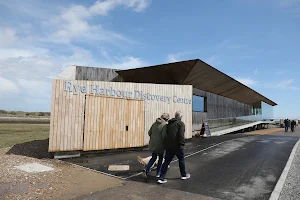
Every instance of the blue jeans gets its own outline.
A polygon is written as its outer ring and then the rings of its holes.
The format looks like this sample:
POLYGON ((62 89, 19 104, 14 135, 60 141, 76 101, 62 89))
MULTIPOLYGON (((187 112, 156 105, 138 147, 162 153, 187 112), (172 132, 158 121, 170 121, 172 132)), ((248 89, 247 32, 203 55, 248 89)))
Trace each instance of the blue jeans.
POLYGON ((157 158, 158 155, 159 158, 156 171, 157 171, 157 174, 160 174, 160 172, 163 160, 163 154, 152 153, 152 157, 148 163, 146 167, 146 173, 148 174, 152 165, 153 165, 157 158))
POLYGON ((164 163, 163 163, 161 171, 160 180, 164 180, 168 167, 172 160, 175 154, 179 161, 179 165, 181 176, 184 177, 186 176, 186 171, 185 167, 184 154, 183 149, 175 149, 177 150, 172 149, 168 149, 167 151, 166 149, 165 159, 164 163))

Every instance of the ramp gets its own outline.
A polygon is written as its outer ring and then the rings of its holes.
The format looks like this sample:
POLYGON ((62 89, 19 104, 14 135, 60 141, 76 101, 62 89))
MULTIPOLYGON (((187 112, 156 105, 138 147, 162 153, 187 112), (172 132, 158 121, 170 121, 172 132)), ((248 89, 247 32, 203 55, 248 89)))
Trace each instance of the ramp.
POLYGON ((255 121, 257 122, 253 122, 245 124, 238 126, 227 128, 222 129, 214 130, 212 128, 211 136, 219 136, 234 132, 249 128, 262 124, 265 125, 265 124, 269 124, 272 122, 268 121, 255 121))

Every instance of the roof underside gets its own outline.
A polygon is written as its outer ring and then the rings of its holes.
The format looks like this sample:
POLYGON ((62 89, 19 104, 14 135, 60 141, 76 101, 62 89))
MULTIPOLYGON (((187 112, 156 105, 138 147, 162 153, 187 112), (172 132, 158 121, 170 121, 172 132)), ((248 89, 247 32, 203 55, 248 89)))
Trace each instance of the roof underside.
POLYGON ((169 84, 176 84, 191 85, 195 88, 209 92, 219 95, 242 102, 253 105, 261 101, 273 106, 277 105, 276 103, 267 98, 241 83, 227 75, 214 68, 206 63, 198 59, 190 60, 179 62, 160 65, 142 68, 118 71, 116 72, 127 82, 146 83, 169 84))

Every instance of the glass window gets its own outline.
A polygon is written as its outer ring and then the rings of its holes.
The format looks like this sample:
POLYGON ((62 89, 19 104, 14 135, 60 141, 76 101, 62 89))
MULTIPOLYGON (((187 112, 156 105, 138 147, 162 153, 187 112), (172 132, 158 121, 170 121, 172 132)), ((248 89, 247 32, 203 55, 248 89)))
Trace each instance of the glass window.
POLYGON ((270 105, 264 102, 261 102, 262 108, 262 116, 264 120, 269 120, 273 118, 273 106, 270 105))
POLYGON ((193 95, 192 108, 194 112, 205 112, 205 98, 203 97, 193 95))

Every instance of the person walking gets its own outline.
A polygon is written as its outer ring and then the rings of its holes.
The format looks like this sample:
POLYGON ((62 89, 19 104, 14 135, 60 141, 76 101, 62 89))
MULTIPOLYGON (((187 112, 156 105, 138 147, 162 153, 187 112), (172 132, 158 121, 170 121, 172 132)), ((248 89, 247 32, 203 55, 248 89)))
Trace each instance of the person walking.
POLYGON ((163 184, 167 182, 166 178, 165 177, 168 167, 172 160, 175 154, 179 161, 179 166, 182 180, 185 180, 190 178, 190 174, 187 173, 186 170, 185 166, 184 153, 183 149, 185 145, 185 125, 181 120, 183 116, 182 112, 178 110, 175 114, 175 118, 169 120, 167 127, 167 132, 165 142, 166 153, 165 156, 165 160, 163 164, 161 169, 161 173, 159 178, 158 183, 163 184))
POLYGON ((169 119, 169 114, 165 113, 163 114, 162 114, 160 118, 156 119, 156 120, 152 125, 149 131, 148 132, 149 137, 150 135, 149 147, 149 151, 152 152, 152 156, 150 160, 146 166, 143 173, 143 174, 146 179, 151 168, 157 159, 158 156, 158 160, 156 172, 156 177, 160 177, 160 172, 163 160, 164 148, 164 139, 166 135, 166 126, 167 122, 169 119))
POLYGON ((294 129, 296 125, 296 121, 294 120, 292 120, 291 125, 291 131, 294 132, 294 129))
POLYGON ((289 121, 288 118, 284 120, 285 130, 286 133, 288 130, 289 125, 289 121))

